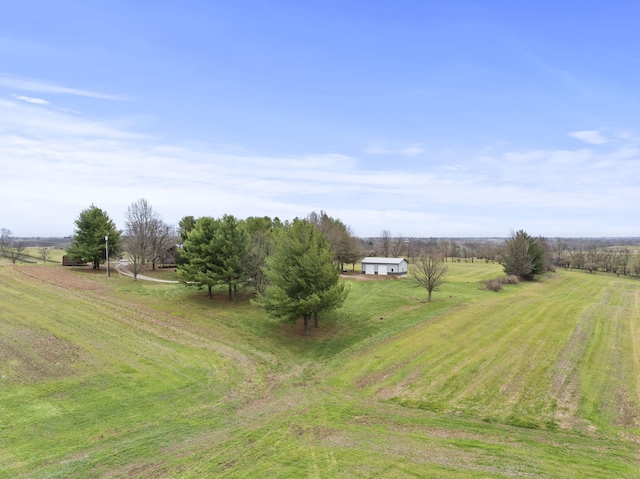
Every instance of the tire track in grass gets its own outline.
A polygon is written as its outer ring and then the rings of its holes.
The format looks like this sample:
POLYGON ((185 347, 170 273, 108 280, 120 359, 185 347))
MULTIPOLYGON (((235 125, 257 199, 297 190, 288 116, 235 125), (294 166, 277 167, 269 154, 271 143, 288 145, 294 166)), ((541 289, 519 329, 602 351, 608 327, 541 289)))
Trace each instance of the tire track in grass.
POLYGON ((518 292, 457 308, 416 327, 366 355, 358 364, 348 365, 357 370, 370 370, 364 375, 355 375, 354 384, 359 383, 382 399, 396 398, 438 410, 462 413, 505 420, 509 417, 530 417, 539 427, 553 419, 554 407, 552 381, 554 367, 564 348, 570 340, 577 321, 577 312, 593 292, 593 288, 584 288, 579 279, 570 275, 558 275, 542 283, 530 284, 518 292))
MULTIPOLYGON (((162 363, 163 371, 158 371, 159 377, 167 373, 167 367, 191 367, 181 355, 192 353, 181 348, 188 347, 197 357, 206 358, 199 350, 211 350, 224 361, 216 359, 215 363, 205 367, 211 367, 227 376, 220 384, 216 378, 215 387, 233 388, 226 391, 213 391, 224 395, 223 402, 216 406, 216 411, 225 411, 230 414, 252 403, 256 396, 265 398, 272 389, 277 386, 278 378, 264 378, 266 361, 261 357, 257 360, 208 335, 209 330, 189 323, 166 312, 157 311, 135 302, 115 298, 108 286, 98 291, 91 287, 90 280, 84 279, 79 288, 66 288, 59 282, 52 282, 40 275, 24 274, 18 269, 2 269, 0 273, 0 284, 11 283, 10 293, 15 291, 22 300, 15 304, 29 319, 25 327, 36 329, 42 327, 73 338, 82 346, 89 347, 89 357, 95 348, 103 349, 92 363, 101 362, 117 377, 119 364, 127 365, 132 361, 144 361, 147 351, 151 360, 155 354, 162 354, 168 362, 174 355, 176 363, 162 363), (127 335, 125 348, 107 348, 108 342, 118 340, 114 334, 127 335), (33 320, 27 310, 31 307, 46 313, 33 320), (154 353, 149 348, 155 345, 167 351, 154 353), (72 320, 56 317, 62 314, 70 316, 72 320), (74 310, 82 313, 80 317, 72 314, 74 310), (136 346, 138 337, 145 343, 136 346), (95 322, 91 320, 96 313, 95 322)), ((136 460, 139 444, 135 443, 131 450, 132 462, 121 469, 139 474, 150 469, 162 470, 163 460, 149 459, 143 451, 136 460)), ((93 461, 105 451, 104 446, 98 442, 83 446, 82 454, 93 461)), ((203 407, 208 412, 213 406, 209 404, 200 405, 194 397, 194 410, 184 409, 180 414, 193 423, 199 421, 198 407, 203 407)), ((201 434, 198 430, 192 438, 207 437, 207 433, 201 434)), ((91 470, 98 472, 88 463, 84 468, 85 473, 91 470)), ((92 422, 86 427, 98 430, 100 426, 92 422)), ((84 369, 93 372, 93 365, 87 365, 84 369)), ((62 275, 69 275, 73 279, 73 274, 65 271, 62 275)), ((91 381, 87 387, 95 387, 91 381)), ((143 422, 135 427, 143 428, 143 422)), ((206 417, 205 422, 212 420, 206 417)))
MULTIPOLYGON (((230 358, 242 370, 245 377, 252 377, 256 372, 255 363, 244 354, 230 346, 199 333, 185 329, 185 321, 178 321, 171 315, 164 312, 153 310, 133 302, 120 300, 107 293, 101 285, 87 278, 78 279, 72 276, 68 279, 64 278, 64 274, 57 274, 54 280, 51 275, 39 274, 27 266, 16 270, 27 277, 41 281, 49 292, 52 285, 68 300, 82 302, 91 306, 95 309, 107 312, 110 318, 127 325, 136 327, 146 332, 170 341, 180 341, 182 344, 210 349, 230 358), (98 284, 99 286, 93 288, 91 284, 98 284)), ((64 271, 68 276, 71 272, 64 271)))
POLYGON ((570 340, 561 353, 556 363, 551 380, 551 385, 557 405, 554 419, 560 428, 567 429, 576 429, 589 430, 593 427, 586 421, 578 417, 577 413, 579 409, 580 389, 579 363, 584 355, 589 341, 593 334, 597 315, 596 309, 603 306, 598 304, 586 308, 581 314, 570 340))
POLYGON ((615 312, 614 316, 618 327, 616 331, 616 342, 619 347, 615 348, 618 358, 614 374, 615 384, 615 401, 616 425, 625 428, 635 428, 640 426, 640 404, 638 400, 637 383, 637 378, 640 373, 636 365, 633 322, 638 320, 638 312, 635 308, 635 297, 637 293, 637 287, 632 288, 628 282, 619 282, 611 287, 619 298, 613 307, 615 312))
POLYGON ((639 350, 640 338, 638 331, 637 324, 640 319, 640 288, 636 288, 633 298, 633 306, 634 316, 630 321, 630 326, 633 349, 633 360, 635 367, 635 376, 636 380, 635 385, 635 393, 636 401, 640 402, 640 373, 640 355, 639 350))
MULTIPOLYGON (((96 319, 102 326, 86 321, 80 323, 92 329, 80 333, 91 343, 95 333, 108 335, 115 330, 108 325, 111 320, 123 326, 127 334, 142 334, 157 338, 170 344, 178 344, 183 346, 215 352, 222 361, 218 366, 227 379, 237 376, 236 385, 225 393, 225 401, 239 406, 245 403, 250 404, 259 398, 263 398, 281 382, 278 378, 267 377, 270 370, 266 365, 264 358, 253 358, 211 336, 209 331, 195 324, 176 317, 167 312, 153 310, 141 304, 116 298, 110 294, 109 290, 95 290, 84 285, 81 289, 68 289, 60 284, 53 284, 48 281, 38 281, 30 275, 22 276, 22 271, 15 269, 11 272, 14 280, 22 283, 33 291, 31 302, 40 298, 44 301, 42 309, 50 302, 55 305, 57 301, 48 296, 63 298, 63 304, 77 306, 79 311, 100 311, 96 319)), ((112 356, 110 352, 111 348, 102 348, 99 353, 100 361, 119 363, 123 358, 112 356)), ((65 321, 59 325, 68 332, 63 335, 77 335, 65 321)), ((126 356, 130 359, 143 360, 145 359, 132 351, 135 356, 126 356)), ((103 342, 116 341, 116 338, 105 337, 103 342)), ((72 272, 63 271, 65 275, 74 276, 72 272)), ((87 363, 83 369, 89 370, 92 368, 87 363)), ((162 342, 155 342, 162 348, 162 342)))
POLYGON ((553 336, 555 326, 547 318, 552 309, 556 316, 566 317, 568 308, 559 309, 545 297, 541 297, 538 285, 534 285, 523 300, 518 300, 519 314, 514 314, 512 305, 501 301, 487 316, 486 328, 473 338, 478 347, 463 348, 468 356, 458 361, 448 376, 448 381, 452 386, 442 391, 444 401, 460 405, 464 411, 475 410, 482 415, 482 408, 492 410, 499 403, 516 416, 531 415, 531 410, 544 410, 549 408, 546 400, 538 395, 540 384, 544 384, 554 356, 554 345, 557 341, 553 336), (490 329, 493 322, 502 323, 502 327, 495 332, 490 329))
POLYGON ((590 422, 589 430, 593 431, 597 429, 607 431, 620 428, 637 427, 640 413, 640 402, 638 396, 638 377, 640 370, 637 357, 638 339, 634 323, 640 319, 637 284, 629 281, 623 281, 600 275, 592 280, 599 283, 599 292, 593 305, 585 311, 592 318, 593 326, 582 356, 577 360, 578 408, 575 416, 580 420, 590 422))

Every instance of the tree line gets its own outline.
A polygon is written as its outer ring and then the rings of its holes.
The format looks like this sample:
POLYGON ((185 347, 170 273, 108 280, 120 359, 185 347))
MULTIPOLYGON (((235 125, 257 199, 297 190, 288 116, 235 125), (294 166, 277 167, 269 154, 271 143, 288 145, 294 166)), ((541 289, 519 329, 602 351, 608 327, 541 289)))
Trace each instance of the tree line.
MULTIPOLYGON (((158 262, 164 263, 170 256, 180 281, 189 286, 206 289, 210 298, 217 286, 226 285, 230 301, 236 302, 239 288, 254 293, 255 299, 271 316, 293 320, 302 319, 308 335, 310 320, 318 327, 318 315, 340 306, 348 294, 348 290, 338 277, 347 264, 355 265, 363 256, 407 257, 412 264, 411 278, 427 290, 429 302, 432 294, 444 281, 447 275, 446 261, 482 259, 501 262, 506 274, 529 280, 558 266, 603 271, 640 276, 640 261, 630 248, 623 246, 613 247, 592 243, 587 244, 560 240, 550 241, 543 237, 533 238, 523 230, 514 233, 505 241, 422 238, 418 239, 392 235, 389 230, 383 230, 380 237, 363 241, 355 236, 349 226, 323 211, 311 213, 305 218, 282 222, 278 218, 250 217, 242 220, 226 214, 219 218, 184 216, 176 228, 166 223, 145 199, 139 199, 127 207, 124 230, 119 230, 104 210, 92 205, 79 214, 68 255, 72 260, 90 263, 97 270, 106 259, 107 242, 111 258, 126 256, 135 281, 143 267, 155 269, 158 262)), ((13 240, 9 230, 2 229, 0 233, 0 254, 17 261, 22 247, 13 240)))
POLYGON ((146 200, 140 199, 128 206, 124 231, 118 230, 106 212, 93 205, 82 211, 75 222, 76 228, 68 254, 71 259, 91 263, 97 270, 106 259, 106 241, 112 257, 123 255, 127 258, 135 280, 143 267, 150 264, 152 268, 167 250, 172 249, 179 280, 188 286, 206 289, 211 299, 215 287, 225 285, 228 290, 229 300, 235 302, 240 288, 254 292, 256 301, 272 316, 294 321, 301 318, 308 336, 311 318, 317 328, 320 314, 341 306, 349 291, 338 277, 346 264, 355 264, 360 258, 361 248, 350 227, 322 212, 313 212, 306 218, 282 222, 278 218, 252 217, 242 220, 226 214, 219 218, 185 216, 180 220, 177 230, 166 224, 146 200))
POLYGON ((32 254, 27 254, 27 242, 23 239, 17 239, 13 237, 12 231, 6 228, 0 228, 0 257, 5 257, 13 264, 20 262, 26 262, 33 263, 40 259, 44 263, 50 260, 50 243, 47 245, 40 244, 37 249, 37 257, 32 254))
POLYGON ((395 236, 389 229, 381 230, 380 236, 375 238, 368 238, 362 241, 367 256, 396 257, 402 257, 413 261, 426 256, 439 256, 445 261, 451 261, 463 259, 467 259, 472 262, 478 259, 489 261, 499 261, 504 242, 503 240, 482 238, 472 239, 442 238, 431 237, 427 238, 405 237, 400 234, 395 236))
POLYGON ((25 245, 21 241, 17 241, 13 238, 11 230, 4 228, 0 228, 0 256, 6 257, 14 264, 23 259, 24 255, 25 245))
POLYGON ((556 239, 551 246, 552 262, 559 267, 584 270, 592 273, 598 271, 622 275, 640 277, 640 256, 637 250, 633 248, 631 244, 624 244, 625 241, 600 239, 556 239))

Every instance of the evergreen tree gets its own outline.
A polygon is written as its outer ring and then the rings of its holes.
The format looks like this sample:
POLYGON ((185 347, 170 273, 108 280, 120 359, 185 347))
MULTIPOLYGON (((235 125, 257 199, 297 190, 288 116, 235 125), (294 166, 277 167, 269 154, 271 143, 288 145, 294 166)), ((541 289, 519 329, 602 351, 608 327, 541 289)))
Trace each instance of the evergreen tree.
POLYGON ((217 230, 219 225, 218 221, 210 217, 202 217, 197 220, 194 226, 189 232, 183 243, 183 248, 181 252, 181 258, 184 262, 179 265, 177 273, 180 280, 190 285, 194 284, 199 287, 208 287, 209 298, 212 298, 212 288, 218 283, 219 275, 216 267, 218 266, 219 254, 215 239, 217 230))
POLYGON ((233 215, 225 215, 219 221, 215 236, 215 248, 217 249, 218 259, 215 263, 214 270, 218 276, 218 281, 228 284, 229 296, 230 300, 236 301, 237 286, 242 283, 243 273, 242 268, 244 259, 247 253, 248 247, 248 235, 243 225, 233 215))
POLYGON ((196 219, 192 216, 185 216, 180 220, 178 224, 179 228, 179 232, 180 238, 182 242, 186 241, 189 232, 194 228, 196 223, 196 219))
MULTIPOLYGON (((196 220, 193 216, 185 216, 180 220, 178 224, 178 228, 177 232, 179 237, 179 241, 182 245, 186 241, 189 232, 195 227, 196 220)), ((183 254, 183 249, 180 247, 175 250, 174 256, 174 260, 177 265, 181 265, 186 263, 186 260, 183 254)))
POLYGON ((265 216, 266 217, 249 217, 243 223, 248 235, 248 244, 246 253, 242 261, 242 271, 245 284, 259 294, 264 294, 267 284, 267 278, 264 271, 267 257, 272 254, 275 241, 275 231, 283 226, 280 222, 276 222, 265 216))
POLYGON ((265 271, 269 284, 259 301, 271 316, 295 321, 301 317, 304 322, 305 335, 309 335, 309 322, 313 317, 318 328, 318 314, 341 306, 346 298, 348 291, 344 283, 339 280, 340 270, 333 261, 333 256, 324 237, 315 226, 305 220, 297 220, 280 231, 277 237, 273 254, 267 258, 265 271))
POLYGON ((505 243, 502 262, 506 275, 515 275, 524 279, 532 279, 535 275, 544 273, 546 269, 545 255, 543 247, 539 241, 531 237, 524 230, 520 230, 512 235, 505 243))
POLYGON ((70 248, 67 251, 68 256, 75 261, 91 262, 94 269, 99 269, 100 263, 104 262, 106 258, 106 247, 105 236, 108 235, 109 247, 109 252, 114 258, 120 252, 121 244, 121 231, 116 229, 114 222, 110 219, 107 213, 92 204, 89 208, 83 210, 75 221, 76 227, 70 248))
POLYGON ((227 284, 229 289, 229 299, 235 301, 238 286, 243 282, 243 261, 247 251, 247 234, 242 224, 233 215, 225 215, 220 219, 215 219, 208 217, 198 219, 193 227, 188 233, 183 245, 181 256, 182 263, 178 268, 178 275, 181 280, 189 284, 195 283, 208 288, 209 297, 212 298, 212 288, 218 284, 227 284))

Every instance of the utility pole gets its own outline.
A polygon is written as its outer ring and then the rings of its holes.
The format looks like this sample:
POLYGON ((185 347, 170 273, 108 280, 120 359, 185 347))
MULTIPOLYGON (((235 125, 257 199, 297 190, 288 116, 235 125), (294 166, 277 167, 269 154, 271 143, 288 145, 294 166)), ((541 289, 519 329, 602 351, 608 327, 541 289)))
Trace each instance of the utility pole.
POLYGON ((108 239, 108 235, 109 234, 105 235, 106 249, 106 260, 107 272, 107 276, 110 277, 109 257, 108 239))

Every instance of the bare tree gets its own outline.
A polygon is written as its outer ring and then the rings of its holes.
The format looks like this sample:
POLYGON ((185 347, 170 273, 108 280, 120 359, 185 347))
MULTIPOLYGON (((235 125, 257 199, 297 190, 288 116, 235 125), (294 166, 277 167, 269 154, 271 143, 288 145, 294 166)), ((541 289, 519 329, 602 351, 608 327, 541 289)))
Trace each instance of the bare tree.
POLYGON ((475 258, 478 256, 479 244, 475 241, 468 241, 463 244, 465 258, 470 258, 472 263, 473 263, 475 258))
POLYGON ((176 244, 177 240, 177 236, 174 227, 165 223, 158 217, 156 217, 151 226, 150 251, 149 259, 152 264, 152 270, 155 270, 156 263, 164 258, 170 248, 176 244))
POLYGON ((391 257, 397 258, 401 256, 405 241, 401 234, 398 236, 394 237, 392 242, 391 245, 391 257))
POLYGON ((382 256, 386 257, 390 257, 389 256, 391 250, 392 236, 390 231, 385 229, 386 230, 382 230, 381 235, 382 256))
MULTIPOLYGON (((458 245, 456 241, 454 240, 450 240, 445 242, 446 248, 446 250, 451 261, 452 263, 458 252, 458 245)), ((445 254, 445 260, 446 262, 446 258, 447 254, 445 254)))
POLYGON ((586 251, 586 262, 590 262, 595 264, 599 267, 603 267, 603 255, 599 247, 595 245, 589 245, 586 251))
POLYGON ((616 259, 615 252, 608 250, 604 250, 598 254, 598 260, 596 263, 600 269, 606 272, 615 272, 615 261, 616 259))
POLYGON ((540 246, 546 270, 549 271, 555 271, 553 264, 553 251, 551 247, 547 238, 542 236, 539 236, 536 241, 540 246))
POLYGON ((41 246, 39 249, 39 253, 40 257, 43 261, 43 263, 47 264, 46 263, 50 255, 49 254, 49 247, 45 246, 41 246))
POLYGON ((570 267, 574 269, 582 269, 586 262, 591 263, 595 265, 596 264, 591 261, 586 261, 584 251, 578 246, 570 250, 569 259, 570 263, 570 267))
POLYGON ((478 254, 480 258, 485 260, 485 262, 495 261, 499 255, 499 246, 492 242, 487 240, 482 243, 479 248, 478 254))
POLYGON ((8 247, 4 247, 4 255, 10 259, 13 264, 22 259, 25 248, 25 243, 12 241, 8 247))
POLYGON ((590 273, 594 272, 592 271, 597 271, 598 267, 596 263, 590 262, 588 262, 584 264, 583 268, 586 270, 590 273))
POLYGON ((25 247, 24 243, 15 241, 10 230, 1 227, 0 232, 0 256, 6 256, 13 264, 22 259, 25 247))
POLYGON ((629 264, 631 256, 631 252, 629 248, 625 247, 619 250, 619 262, 622 269, 622 274, 626 276, 629 272, 629 264))
POLYGON ((350 226, 344 224, 341 220, 331 217, 325 212, 321 210, 320 213, 312 212, 307 216, 307 221, 315 226, 323 235, 327 241, 330 249, 334 255, 334 260, 338 263, 341 270, 344 270, 345 264, 352 264, 354 269, 357 261, 362 258, 363 254, 360 242, 355 236, 353 231, 350 226))
POLYGON ((150 204, 144 198, 140 198, 129 206, 126 213, 126 225, 124 242, 126 254, 131 263, 134 280, 136 280, 139 273, 146 260, 151 256, 152 250, 152 239, 159 220, 158 216, 153 210, 150 204))
POLYGON ((432 298, 432 292, 436 290, 439 286, 443 284, 448 272, 448 267, 441 256, 434 255, 422 256, 416 263, 415 263, 411 273, 412 279, 418 284, 424 287, 428 293, 428 301, 431 302, 432 298))
POLYGON ((566 243, 563 239, 558 238, 553 245, 553 265, 565 267, 567 264, 567 260, 566 256, 568 248, 566 243))
POLYGON ((406 250, 407 259, 412 262, 412 259, 420 249, 421 245, 420 244, 420 240, 413 238, 407 238, 409 239, 405 240, 406 250))

